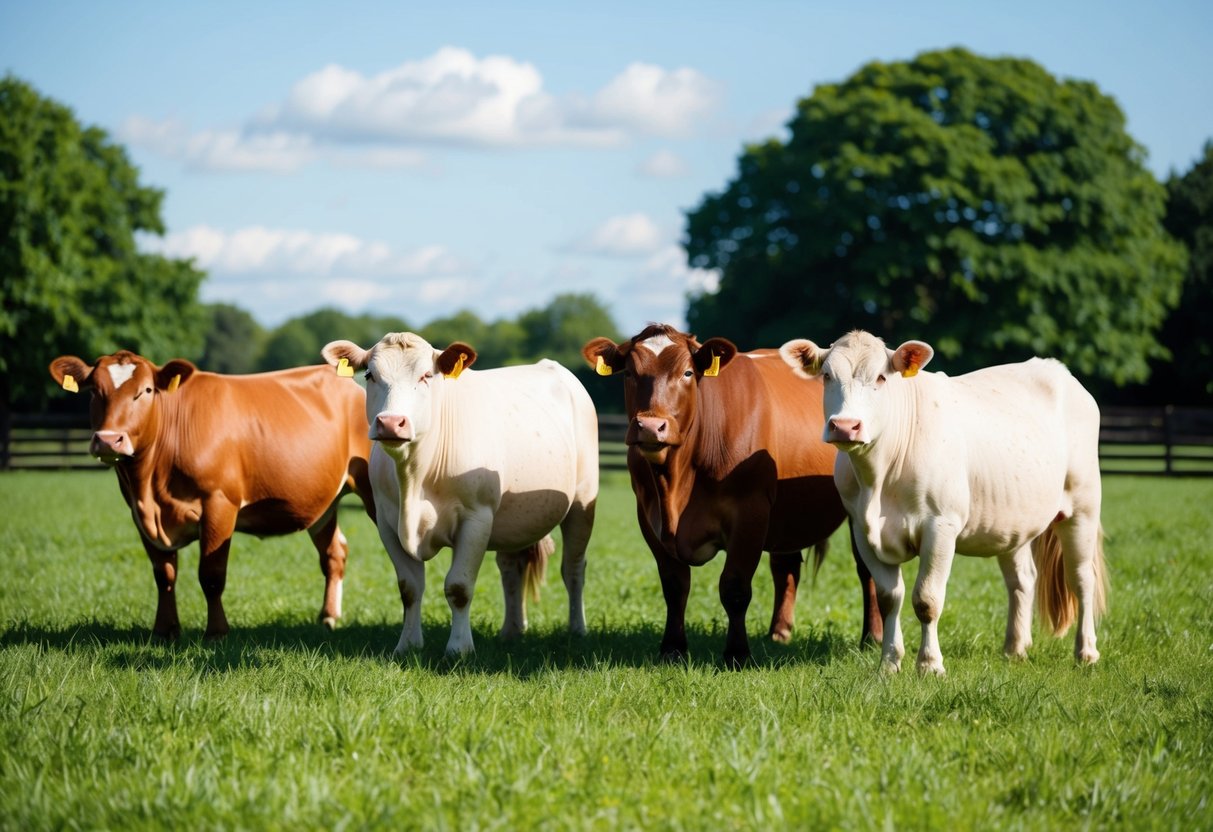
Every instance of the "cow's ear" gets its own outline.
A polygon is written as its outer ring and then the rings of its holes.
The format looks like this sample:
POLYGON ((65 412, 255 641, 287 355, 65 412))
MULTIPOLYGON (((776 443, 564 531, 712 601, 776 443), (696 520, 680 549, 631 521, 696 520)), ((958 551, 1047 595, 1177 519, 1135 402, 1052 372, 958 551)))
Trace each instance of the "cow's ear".
POLYGON ((818 375, 827 353, 810 340, 804 339, 795 339, 785 343, 779 350, 780 355, 796 374, 806 378, 811 378, 818 375))
POLYGON ((721 370, 734 358, 738 351, 736 346, 730 341, 724 338, 714 337, 706 341, 692 357, 696 371, 702 375, 710 377, 717 376, 721 370))
POLYGON ((54 359, 49 366, 50 373, 56 384, 70 392, 77 392, 88 383, 92 372, 92 367, 76 356, 65 355, 54 359))
POLYGON ((891 352, 890 360, 894 369, 904 377, 912 377, 927 365, 933 356, 933 348, 924 342, 918 341, 906 341, 894 351, 891 352))
POLYGON ((340 373, 342 368, 365 369, 369 362, 370 350, 364 350, 356 344, 347 340, 338 340, 328 343, 321 351, 321 355, 329 365, 336 367, 340 373))
POLYGON ((626 360, 623 353, 615 342, 605 337, 597 337, 587 342, 582 348, 582 354, 587 363, 600 375, 607 376, 623 371, 626 367, 626 360))
POLYGON ((156 389, 168 392, 175 392, 181 384, 185 383, 197 370, 195 365, 185 359, 173 359, 156 371, 156 389))
POLYGON ((462 342, 454 342, 438 355, 435 361, 436 370, 443 375, 453 379, 458 377, 461 372, 471 366, 476 361, 477 353, 472 347, 462 342))

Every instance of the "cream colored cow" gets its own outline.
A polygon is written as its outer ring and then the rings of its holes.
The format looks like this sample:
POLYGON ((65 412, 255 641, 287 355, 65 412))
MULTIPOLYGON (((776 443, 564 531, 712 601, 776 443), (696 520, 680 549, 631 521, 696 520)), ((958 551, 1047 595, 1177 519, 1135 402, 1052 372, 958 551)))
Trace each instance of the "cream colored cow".
POLYGON ((348 341, 330 342, 322 352, 328 363, 364 371, 367 385, 367 416, 373 445, 370 465, 380 536, 395 566, 404 610, 404 627, 395 652, 422 646, 420 606, 425 582, 424 563, 446 546, 453 551, 444 591, 453 615, 447 654, 464 654, 474 649, 468 611, 485 550, 494 548, 501 571, 506 610, 502 636, 514 636, 526 629, 524 555, 552 545, 547 534, 559 524, 563 535, 562 575, 568 594, 570 631, 584 634, 583 592, 586 548, 591 533, 598 490, 597 414, 587 392, 569 371, 552 361, 483 371, 466 370, 477 357, 473 347, 457 342, 440 351, 413 333, 390 333, 367 351, 348 341))
POLYGON ((860 551, 875 580, 884 624, 882 664, 887 671, 898 671, 904 651, 898 620, 904 593, 900 565, 918 555, 922 558, 912 600, 923 631, 917 666, 922 673, 945 672, 936 633, 954 553, 998 558, 1010 598, 1004 652, 1022 658, 1031 644, 1030 617, 1033 593, 1057 635, 1064 633, 1078 611, 1075 657, 1081 664, 1097 662, 1095 623, 1103 609, 1106 583, 1100 518, 1101 490, 1098 456, 1099 412, 1096 403, 1061 363, 1047 358, 991 367, 956 377, 919 372, 934 355, 930 345, 910 340, 892 351, 876 336, 855 330, 823 350, 807 339, 790 341, 780 349, 785 360, 806 377, 821 376, 825 384, 825 440, 839 448, 834 478, 853 523, 860 551))

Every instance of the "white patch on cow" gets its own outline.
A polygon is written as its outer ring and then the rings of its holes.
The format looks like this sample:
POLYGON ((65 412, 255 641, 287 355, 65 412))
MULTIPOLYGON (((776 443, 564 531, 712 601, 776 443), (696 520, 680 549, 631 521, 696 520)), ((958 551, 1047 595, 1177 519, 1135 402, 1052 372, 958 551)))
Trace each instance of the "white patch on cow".
POLYGON ((668 335, 664 334, 655 335, 644 341, 640 342, 639 346, 643 346, 655 354, 658 354, 666 348, 675 344, 668 335))
POLYGON ((138 365, 131 363, 126 364, 110 364, 107 368, 113 381, 115 388, 119 388, 133 376, 138 365))

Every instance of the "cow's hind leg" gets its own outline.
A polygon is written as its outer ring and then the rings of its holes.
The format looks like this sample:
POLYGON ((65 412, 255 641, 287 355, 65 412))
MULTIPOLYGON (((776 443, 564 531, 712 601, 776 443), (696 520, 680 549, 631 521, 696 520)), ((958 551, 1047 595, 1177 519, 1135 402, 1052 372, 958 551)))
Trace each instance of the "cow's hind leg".
POLYGON ((153 575, 157 588, 157 607, 152 632, 154 636, 171 641, 178 639, 181 631, 176 600, 175 588, 177 576, 178 557, 176 551, 165 551, 155 548, 141 535, 141 540, 152 565, 153 575))
POLYGON ((1036 576, 1036 570, 1030 543, 1013 554, 999 557, 998 561, 1008 593, 1008 616, 1003 652, 1009 659, 1025 659, 1032 644, 1031 627, 1031 618, 1036 576))
POLYGON ((1078 602, 1078 625, 1075 636, 1074 658, 1081 664, 1094 664, 1101 657, 1096 645, 1096 622, 1103 612, 1106 604, 1107 581, 1102 542, 1103 533, 1099 520, 1077 514, 1067 521, 1056 524, 1055 529, 1063 550, 1066 583, 1078 602))
POLYGON ((587 631, 584 610, 584 592, 586 565, 586 554, 595 518, 596 500, 591 500, 584 504, 575 501, 560 525, 562 536, 561 574, 568 598, 568 624, 570 633, 583 636, 587 631))
POLYGON ((348 553, 348 542, 339 527, 337 517, 337 504, 335 501, 324 516, 307 531, 319 555, 320 568, 325 579, 325 588, 323 601, 318 620, 329 629, 333 629, 342 614, 342 603, 343 583, 348 553))
POLYGON ((770 553, 769 564, 774 587, 773 608, 772 617, 768 633, 772 640, 782 643, 790 642, 794 625, 795 605, 803 558, 799 551, 770 553))
POLYGON ((526 607, 527 594, 531 594, 533 600, 538 600, 538 588, 545 572, 547 560, 554 551, 556 545, 549 535, 529 547, 518 551, 497 551, 496 559, 502 583, 504 603, 504 620, 499 634, 502 639, 516 638, 526 631, 528 625, 526 607))

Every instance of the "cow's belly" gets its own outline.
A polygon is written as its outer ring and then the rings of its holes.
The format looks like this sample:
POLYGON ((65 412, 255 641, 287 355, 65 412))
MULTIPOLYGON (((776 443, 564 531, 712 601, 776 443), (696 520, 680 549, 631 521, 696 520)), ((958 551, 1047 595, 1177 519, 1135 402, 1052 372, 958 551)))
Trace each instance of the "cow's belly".
POLYGON ((566 516, 571 505, 571 494, 551 488, 517 493, 505 493, 494 515, 492 531, 488 548, 503 551, 517 550, 529 546, 554 529, 566 516))

